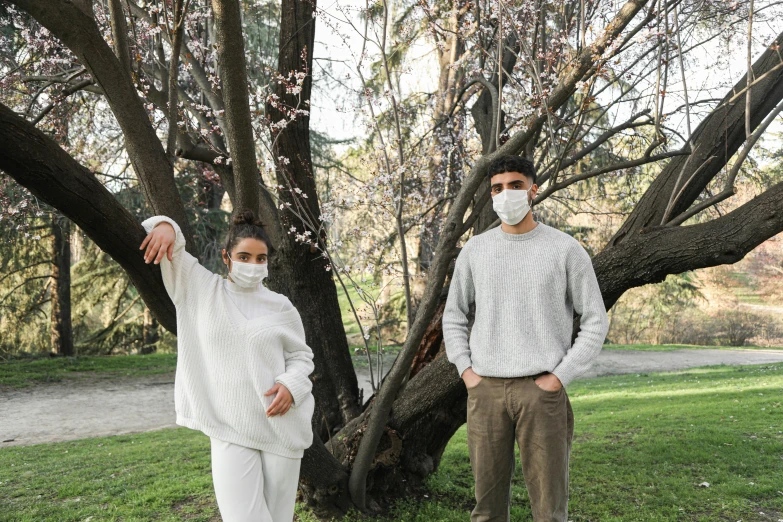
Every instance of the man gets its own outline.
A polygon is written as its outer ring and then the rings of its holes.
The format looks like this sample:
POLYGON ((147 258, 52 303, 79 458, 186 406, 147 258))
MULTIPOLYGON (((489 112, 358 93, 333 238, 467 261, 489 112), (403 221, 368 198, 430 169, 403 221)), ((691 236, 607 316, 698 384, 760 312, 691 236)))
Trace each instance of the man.
POLYGON ((514 439, 520 448, 522 469, 535 522, 567 522, 569 460, 573 430, 573 415, 566 389, 570 382, 589 367, 601 349, 608 329, 608 318, 589 255, 576 239, 565 233, 534 220, 530 207, 537 191, 535 167, 529 160, 516 156, 503 156, 493 161, 489 168, 493 206, 503 224, 469 239, 457 259, 442 322, 448 360, 456 366, 468 390, 467 419, 468 448, 475 481, 476 505, 471 515, 471 522, 510 521, 510 484, 514 469, 514 439), (581 316, 578 336, 571 345, 574 311, 581 316), (475 317, 469 340, 467 314, 475 302, 475 317))

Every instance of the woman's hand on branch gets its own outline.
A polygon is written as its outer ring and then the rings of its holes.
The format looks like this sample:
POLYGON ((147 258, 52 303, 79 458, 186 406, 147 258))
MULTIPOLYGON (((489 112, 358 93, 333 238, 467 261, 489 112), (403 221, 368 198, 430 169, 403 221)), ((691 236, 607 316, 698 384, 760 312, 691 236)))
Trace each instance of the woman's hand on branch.
POLYGON ((144 254, 145 263, 149 263, 154 260, 154 264, 159 264, 166 254, 170 262, 172 259, 173 250, 176 237, 176 233, 172 225, 166 222, 161 222, 153 228, 153 230, 149 233, 141 244, 140 249, 142 250, 146 247, 146 251, 144 254))

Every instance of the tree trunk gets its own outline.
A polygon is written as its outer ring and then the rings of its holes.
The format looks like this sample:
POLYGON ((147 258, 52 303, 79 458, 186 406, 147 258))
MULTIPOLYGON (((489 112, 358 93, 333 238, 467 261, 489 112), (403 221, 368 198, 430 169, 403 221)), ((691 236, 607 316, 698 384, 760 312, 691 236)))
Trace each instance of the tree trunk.
POLYGON ((158 323, 147 306, 145 306, 143 314, 142 335, 142 346, 140 350, 140 354, 146 354, 155 353, 157 350, 157 344, 160 338, 158 327, 158 323))
MULTIPOLYGON (((315 368, 313 376, 316 405, 316 425, 324 421, 332 432, 360 414, 358 382, 353 368, 332 272, 326 270, 328 262, 315 248, 296 242, 294 234, 285 234, 279 245, 277 254, 270 259, 270 284, 273 289, 289 296, 301 314, 307 334, 308 344, 313 348, 315 368)), ((315 26, 315 2, 302 2, 298 0, 282 0, 278 73, 287 78, 292 71, 302 71, 305 67, 307 73, 299 96, 288 93, 284 84, 278 83, 274 89, 281 102, 289 106, 308 110, 312 84, 311 73, 315 26)), ((317 224, 320 209, 313 171, 310 140, 309 115, 298 114, 284 129, 272 135, 275 140, 273 157, 286 157, 290 163, 278 162, 276 174, 278 185, 300 189, 308 198, 300 198, 287 189, 279 192, 282 201, 289 202, 294 209, 301 204, 317 224)), ((303 230, 302 221, 289 209, 280 211, 284 231, 295 225, 300 234, 303 230)), ((287 116, 269 103, 267 109, 271 122, 278 122, 287 116)), ((320 241, 327 240, 324 233, 320 241)))
POLYGON ((216 29, 215 33, 220 76, 225 107, 225 130, 231 155, 236 195, 235 212, 247 208, 257 211, 259 204, 258 196, 260 177, 255 154, 255 143, 250 114, 243 32, 239 0, 212 0, 212 6, 216 29))
POLYGON ((51 326, 50 331, 51 349, 53 353, 66 356, 74 356, 73 335, 71 317, 70 230, 70 221, 64 217, 57 215, 52 219, 53 245, 52 280, 51 290, 51 326))

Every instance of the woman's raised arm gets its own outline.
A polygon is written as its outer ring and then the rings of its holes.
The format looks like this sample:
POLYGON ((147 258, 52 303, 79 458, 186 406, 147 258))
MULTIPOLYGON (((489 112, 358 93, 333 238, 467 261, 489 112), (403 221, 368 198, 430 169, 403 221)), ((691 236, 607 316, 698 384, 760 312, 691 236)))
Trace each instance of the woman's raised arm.
POLYGON ((153 262, 160 265, 165 288, 175 305, 179 304, 185 297, 195 278, 210 277, 219 277, 201 265, 196 258, 185 250, 185 239, 178 224, 168 216, 152 216, 141 223, 148 234, 140 246, 141 251, 146 248, 144 255, 146 263, 153 262))

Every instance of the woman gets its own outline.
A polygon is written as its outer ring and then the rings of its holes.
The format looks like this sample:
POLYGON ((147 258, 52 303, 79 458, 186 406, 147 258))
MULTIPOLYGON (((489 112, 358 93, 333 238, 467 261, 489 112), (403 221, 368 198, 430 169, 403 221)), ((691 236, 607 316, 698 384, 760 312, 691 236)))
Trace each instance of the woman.
POLYGON ((267 289, 261 282, 266 276, 270 241, 251 210, 246 210, 235 217, 221 254, 229 272, 227 280, 205 268, 184 249, 185 240, 177 223, 165 216, 153 216, 142 223, 148 234, 139 249, 145 249, 145 262, 160 263, 164 285, 177 310, 178 356, 175 380, 176 424, 202 431, 210 437, 212 474, 218 507, 225 522, 290 522, 293 518, 302 452, 312 444, 311 418, 315 407, 309 375, 314 369, 312 352, 306 343, 304 329, 299 313, 285 296, 267 289))

